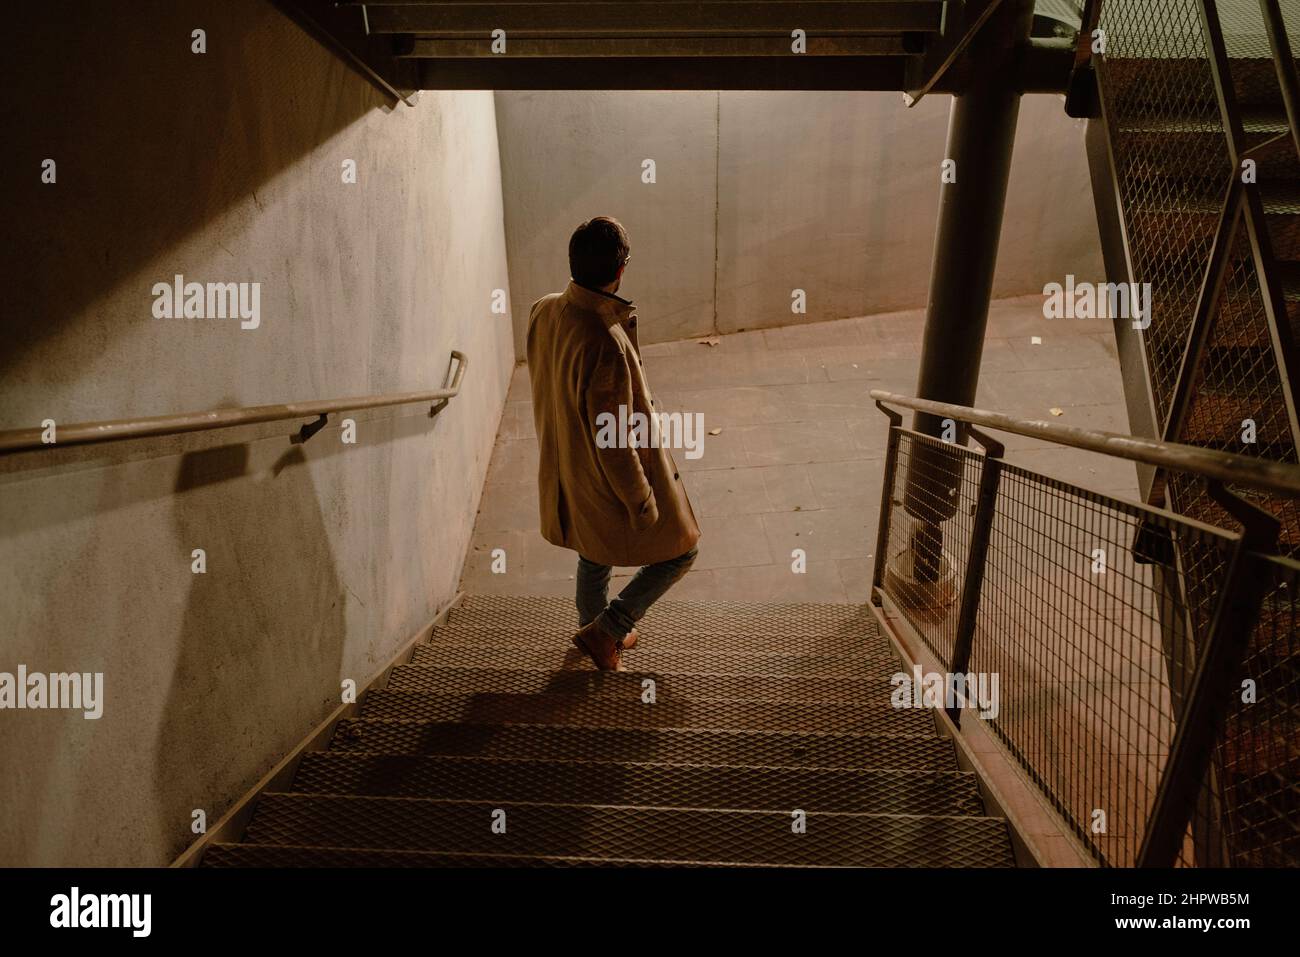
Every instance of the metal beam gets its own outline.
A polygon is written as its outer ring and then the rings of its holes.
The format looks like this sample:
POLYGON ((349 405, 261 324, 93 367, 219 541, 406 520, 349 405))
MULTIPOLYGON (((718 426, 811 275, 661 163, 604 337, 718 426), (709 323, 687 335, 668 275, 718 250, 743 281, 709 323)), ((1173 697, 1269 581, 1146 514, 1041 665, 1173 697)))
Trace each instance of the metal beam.
POLYGON ((410 61, 420 65, 419 88, 433 90, 477 89, 518 90, 814 90, 900 91, 907 57, 815 57, 792 55, 763 58, 712 57, 540 58, 480 57, 410 61))
POLYGON ((771 31, 788 35, 796 28, 811 32, 888 33, 938 31, 944 4, 939 0, 859 0, 828 2, 766 2, 740 3, 729 0, 705 0, 701 2, 674 1, 658 3, 618 2, 364 4, 370 33, 384 33, 489 35, 492 30, 545 32, 557 36, 601 35, 616 32, 627 35, 708 34, 728 36, 746 32, 771 31))
POLYGON ((388 97, 412 105, 411 94, 416 90, 417 72, 410 65, 396 61, 393 56, 392 39, 367 35, 363 10, 340 7, 328 0, 272 0, 278 9, 388 97))
MULTIPOLYGON (((535 37, 510 34, 505 54, 494 53, 490 36, 444 38, 422 37, 403 37, 398 40, 396 55, 400 57, 445 59, 451 58, 498 57, 523 58, 556 57, 579 59, 607 57, 791 57, 791 39, 788 35, 735 37, 535 37)), ((863 36, 807 36, 806 57, 855 56, 905 56, 916 52, 912 34, 863 36)))

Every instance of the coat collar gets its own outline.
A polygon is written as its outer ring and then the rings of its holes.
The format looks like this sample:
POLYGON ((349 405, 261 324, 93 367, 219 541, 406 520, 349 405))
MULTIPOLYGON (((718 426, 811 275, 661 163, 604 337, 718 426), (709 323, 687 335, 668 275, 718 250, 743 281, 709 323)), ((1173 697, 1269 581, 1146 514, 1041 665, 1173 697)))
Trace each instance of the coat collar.
POLYGON ((595 313, 603 319, 607 327, 616 324, 621 324, 634 317, 636 308, 632 302, 616 295, 594 290, 578 284, 571 279, 568 284, 563 295, 571 303, 578 308, 595 313))

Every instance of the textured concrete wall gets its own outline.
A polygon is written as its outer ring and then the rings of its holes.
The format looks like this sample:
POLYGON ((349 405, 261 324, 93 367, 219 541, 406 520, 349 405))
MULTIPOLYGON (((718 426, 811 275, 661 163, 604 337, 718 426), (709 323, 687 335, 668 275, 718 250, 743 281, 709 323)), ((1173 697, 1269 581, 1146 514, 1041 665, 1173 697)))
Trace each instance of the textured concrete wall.
POLYGON ((518 305, 515 336, 516 353, 523 356, 529 303, 564 286, 568 276, 567 243, 575 226, 594 215, 613 215, 627 226, 634 246, 623 291, 640 305, 649 324, 641 341, 657 341, 706 332, 713 327, 718 101, 716 94, 667 92, 546 92, 496 93, 496 103, 512 292, 518 305), (654 159, 655 184, 643 183, 643 162, 654 159))
MULTIPOLYGON (((950 99, 936 95, 909 111, 898 94, 837 92, 555 93, 498 92, 496 98, 512 287, 516 302, 527 303, 564 283, 568 232, 586 217, 603 213, 619 217, 631 231, 633 252, 623 291, 640 304, 644 342, 914 308, 926 303, 950 99), (793 289, 806 291, 807 313, 791 313, 793 289), (657 183, 642 183, 642 161, 655 159, 657 183)), ((994 294, 999 298, 1032 293, 1070 273, 1103 277, 1080 122, 1066 118, 1059 96, 1026 96, 1023 101, 994 294)), ((516 312, 516 341, 520 343, 527 310, 516 312)))
POLYGON ((261 0, 136 4, 129 18, 109 5, 44 4, 7 13, 28 87, 4 89, 6 229, 4 343, 0 356, 0 428, 419 389, 442 386, 453 347, 472 357, 462 396, 433 418, 425 405, 356 414, 357 443, 344 445, 338 419, 304 445, 290 443, 291 423, 0 457, 0 670, 104 672, 106 701, 99 721, 71 711, 0 711, 0 864, 164 864, 191 840, 191 812, 203 808, 210 823, 338 703, 342 680, 365 681, 454 594, 513 362, 509 316, 491 312, 491 290, 508 287, 492 94, 424 94, 415 108, 387 109, 380 94, 261 0), (233 319, 155 319, 152 286, 179 273, 188 280, 261 282, 261 327, 245 330, 233 319), (38 181, 44 158, 57 159, 56 183, 38 181), (207 30, 207 54, 189 50, 194 28, 207 30), (342 162, 356 160, 357 184, 342 184, 342 162), (206 550, 206 574, 190 571, 195 548, 206 550))

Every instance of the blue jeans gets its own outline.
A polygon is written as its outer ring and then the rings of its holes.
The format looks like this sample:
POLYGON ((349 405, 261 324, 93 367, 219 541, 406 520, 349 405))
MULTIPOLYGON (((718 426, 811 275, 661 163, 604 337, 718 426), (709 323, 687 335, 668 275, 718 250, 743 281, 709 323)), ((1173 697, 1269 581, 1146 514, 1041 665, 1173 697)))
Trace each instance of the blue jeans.
POLYGON ((655 602, 689 571, 697 555, 697 549, 693 548, 677 558, 641 567, 613 601, 607 601, 608 586, 612 570, 611 566, 600 564, 579 556, 576 577, 576 600, 580 626, 585 626, 595 620, 609 636, 621 641, 655 602))

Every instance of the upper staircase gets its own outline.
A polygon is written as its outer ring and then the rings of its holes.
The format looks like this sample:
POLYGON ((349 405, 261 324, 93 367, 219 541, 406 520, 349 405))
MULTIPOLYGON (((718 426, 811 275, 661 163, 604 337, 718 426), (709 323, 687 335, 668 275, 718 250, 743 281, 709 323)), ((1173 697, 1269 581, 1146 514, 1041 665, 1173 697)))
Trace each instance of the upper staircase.
POLYGON ((932 711, 892 708, 890 679, 903 666, 866 605, 659 602, 641 623, 638 647, 624 654, 625 673, 599 673, 568 642, 577 625, 572 601, 557 598, 469 596, 361 703, 360 714, 337 723, 326 749, 303 754, 289 789, 261 793, 241 842, 212 844, 201 861, 204 866, 524 865, 635 864, 858 866, 1013 866, 1014 858, 1006 820, 987 816, 975 775, 958 769, 952 740, 939 735, 932 711))
MULTIPOLYGON (((1088 136, 1093 185, 1109 280, 1151 284, 1150 327, 1137 332, 1123 319, 1115 322, 1133 432, 1273 462, 1297 463, 1300 438, 1295 386, 1300 336, 1300 135, 1284 89, 1297 82, 1300 7, 1292 2, 1249 0, 1088 0, 1106 48, 1091 59, 1097 93, 1088 136), (1275 15, 1271 32, 1265 10, 1271 5, 1275 15)), ((1300 655, 1292 593, 1276 585, 1265 593, 1259 618, 1243 647, 1239 675, 1259 685, 1258 703, 1234 694, 1205 790, 1214 794, 1223 837, 1199 842, 1196 857, 1203 863, 1258 864, 1294 860, 1299 836, 1295 782, 1300 769, 1300 655)), ((1229 486, 1252 507, 1232 513, 1196 476, 1154 473, 1143 481, 1147 501, 1211 525, 1263 534, 1262 548, 1292 559, 1300 557, 1300 500, 1290 495, 1229 486)), ((1193 554, 1180 543, 1178 587, 1188 596, 1213 593, 1193 554)), ((1204 614, 1186 623, 1196 646, 1204 646, 1209 619, 1204 614)))

